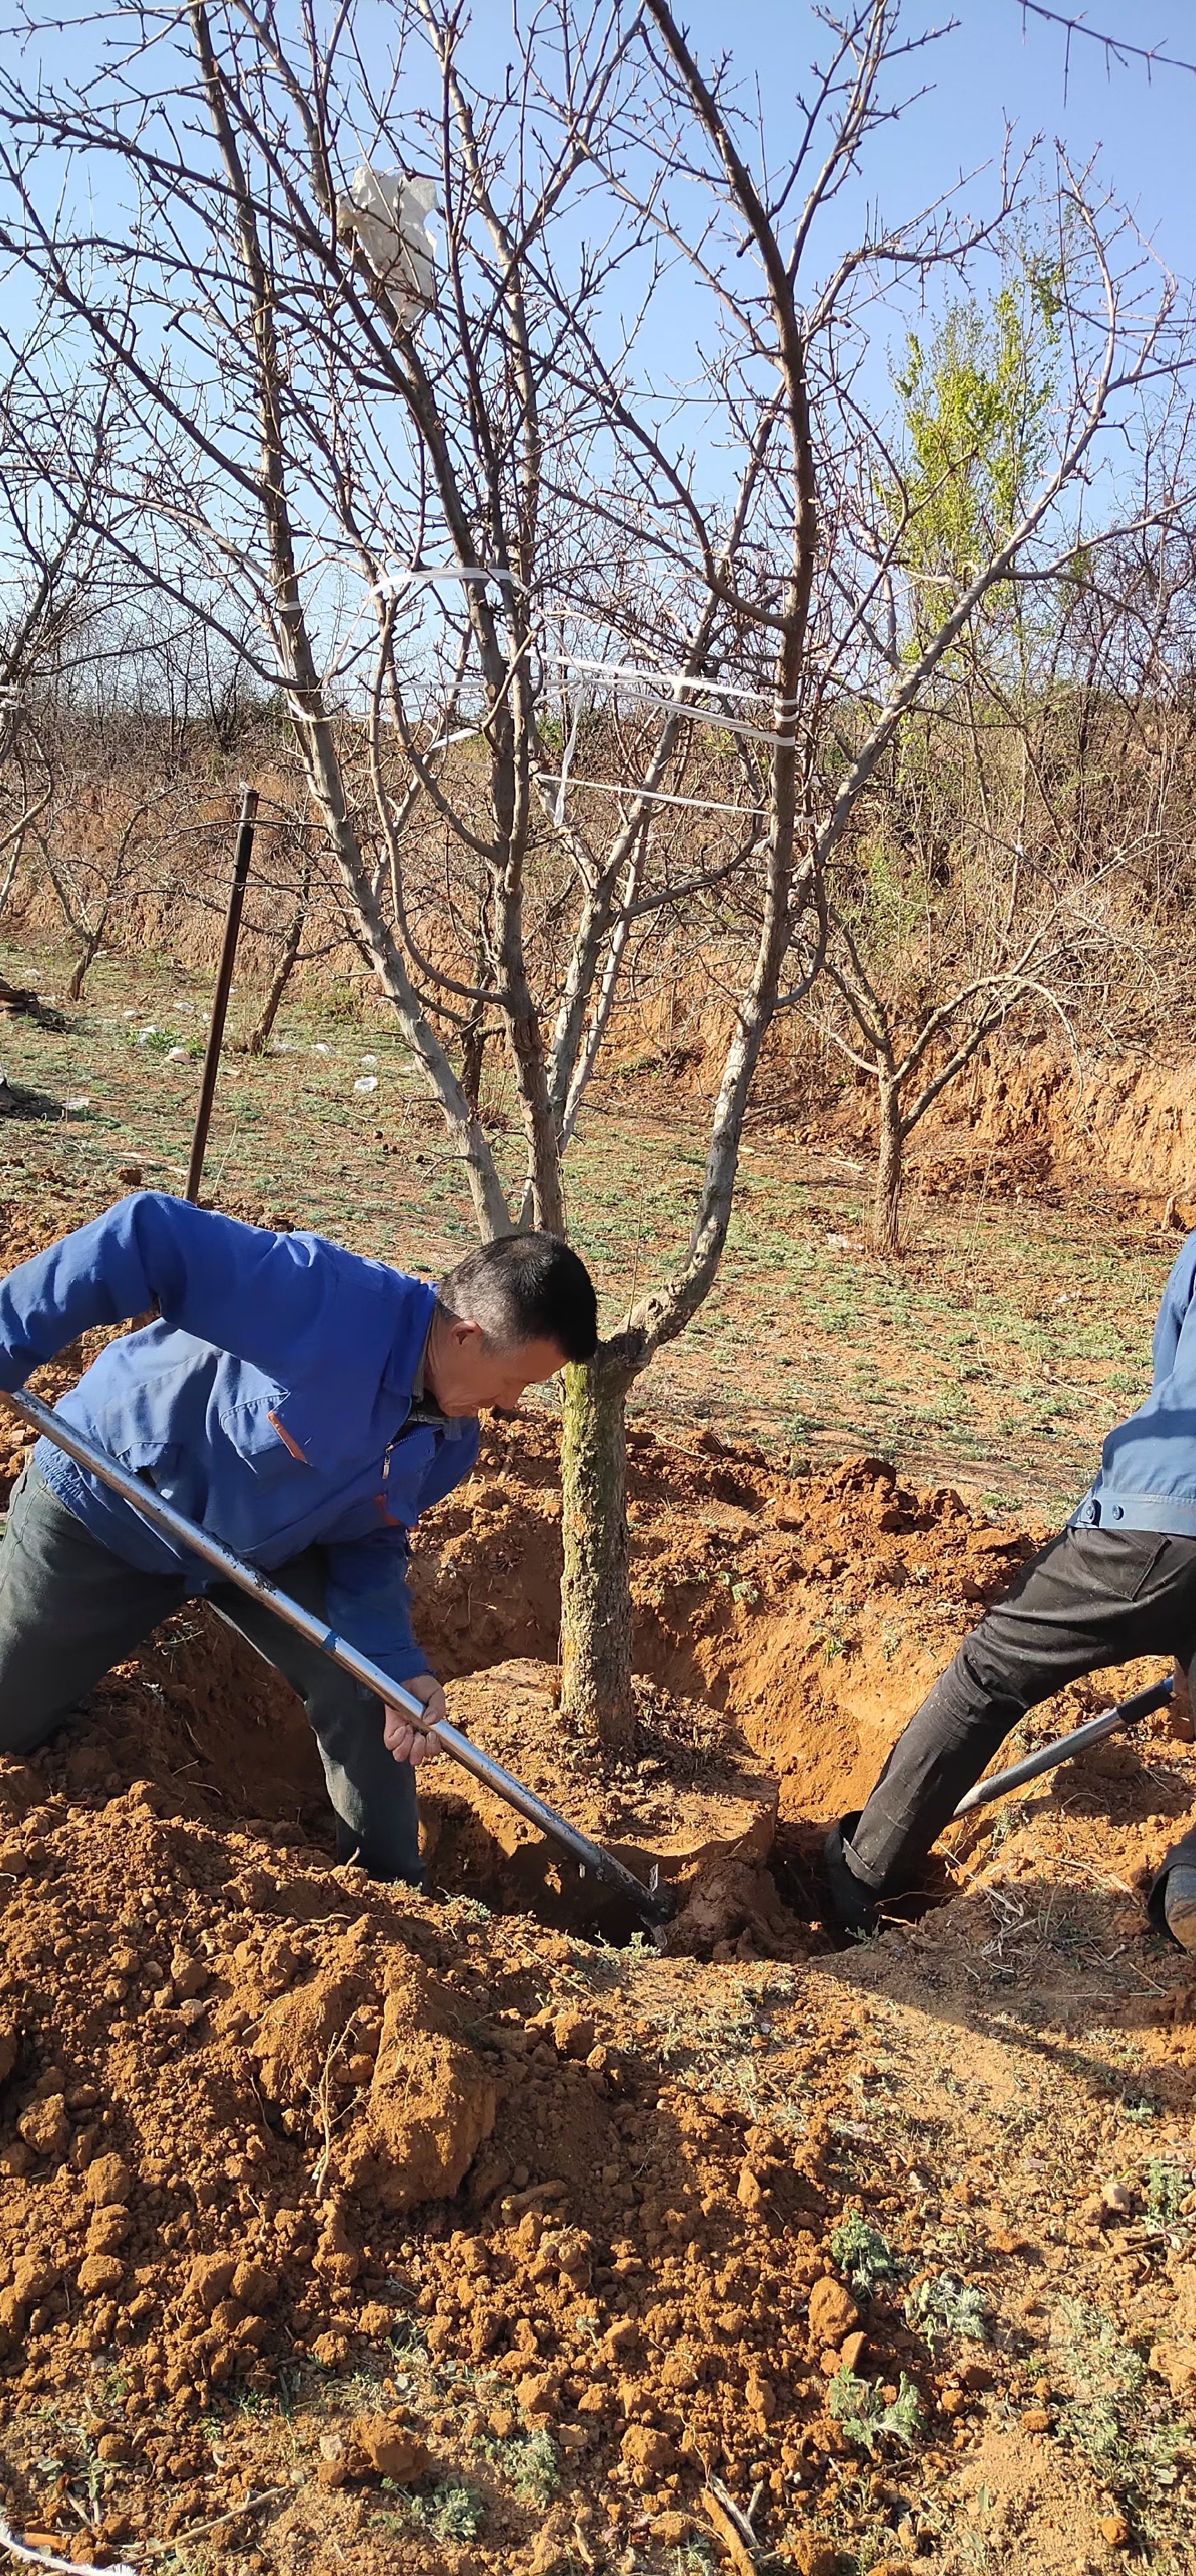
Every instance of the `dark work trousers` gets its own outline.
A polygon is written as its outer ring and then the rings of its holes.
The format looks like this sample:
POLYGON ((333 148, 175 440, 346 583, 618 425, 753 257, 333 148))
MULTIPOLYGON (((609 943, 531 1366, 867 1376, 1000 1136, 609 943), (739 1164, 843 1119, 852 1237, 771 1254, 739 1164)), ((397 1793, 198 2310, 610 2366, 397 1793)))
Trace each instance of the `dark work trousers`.
MULTIPOLYGON (((1187 1670, 1196 1658, 1196 1538, 1085 1527, 1064 1529, 1022 1572, 1009 1595, 987 1613, 908 1724, 859 1818, 847 1817, 831 1837, 827 1856, 835 1909, 849 1927, 865 1928, 875 1903, 914 1887, 921 1864, 964 1793, 980 1778, 1022 1715, 1076 1677, 1146 1655, 1172 1656, 1187 1670)), ((1195 1832, 1169 1854, 1163 1872, 1179 1858, 1196 1863, 1195 1832)))
MULTIPOLYGON (((42 1742, 111 1666, 129 1656, 186 1597, 182 1578, 138 1571, 111 1552, 56 1498, 31 1461, 14 1490, 0 1556, 0 1753, 24 1755, 42 1742)), ((336 1821, 337 1850, 342 1860, 357 1857, 372 1876, 421 1883, 415 1781, 410 1764, 396 1763, 383 1744, 384 1705, 270 1611, 232 1585, 216 1584, 206 1597, 298 1692, 315 1736, 336 1821)), ((278 1570, 278 1585, 316 1615, 324 1614, 325 1574, 323 1551, 313 1546, 278 1570)))

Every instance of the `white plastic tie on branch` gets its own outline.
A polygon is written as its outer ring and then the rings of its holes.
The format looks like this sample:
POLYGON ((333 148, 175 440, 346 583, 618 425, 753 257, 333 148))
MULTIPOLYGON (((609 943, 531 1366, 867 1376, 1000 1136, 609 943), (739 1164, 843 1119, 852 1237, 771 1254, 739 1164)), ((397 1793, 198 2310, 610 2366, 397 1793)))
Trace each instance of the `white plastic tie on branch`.
POLYGON ((0 2545, 20 2561, 47 2570, 58 2571, 60 2576, 140 2576, 128 2562, 109 2561, 103 2571, 90 2563, 62 2557, 18 2539, 6 2522, 0 2517, 0 2545))
POLYGON ((577 792, 593 790, 618 796, 628 803, 650 801, 697 811, 733 815, 744 821, 760 819, 764 808, 717 802, 638 786, 624 785, 597 779, 537 771, 535 775, 539 785, 571 789, 577 792))
POLYGON ((366 261, 395 304, 401 326, 408 328, 437 302, 433 244, 425 223, 435 204, 434 183, 397 172, 377 172, 366 162, 356 170, 350 189, 337 195, 337 222, 355 238, 366 261))
POLYGON ((419 566, 397 567, 378 582, 368 586, 368 595, 386 599, 397 596, 400 589, 421 584, 432 585, 442 581, 479 581, 484 584, 492 581, 515 588, 522 588, 510 571, 499 567, 467 566, 419 566))
MULTIPOLYGON (((722 708, 700 707, 677 694, 683 689, 707 689, 726 697, 753 702, 763 699, 764 694, 709 680, 655 671, 643 665, 603 662, 545 648, 545 658, 564 670, 592 673, 623 681, 638 690, 647 706, 656 712, 683 717, 687 722, 709 726, 744 739, 774 747, 788 747, 793 737, 748 722, 722 708)), ((791 720, 796 711, 786 708, 781 713, 791 720)))
MULTIPOLYGON (((710 676, 667 671, 641 663, 626 663, 585 657, 561 650, 551 653, 550 658, 571 668, 603 676, 622 677, 674 694, 684 689, 704 692, 746 703, 772 706, 776 702, 769 692, 720 681, 710 676)), ((796 716, 798 703, 794 700, 781 703, 782 718, 796 716)))

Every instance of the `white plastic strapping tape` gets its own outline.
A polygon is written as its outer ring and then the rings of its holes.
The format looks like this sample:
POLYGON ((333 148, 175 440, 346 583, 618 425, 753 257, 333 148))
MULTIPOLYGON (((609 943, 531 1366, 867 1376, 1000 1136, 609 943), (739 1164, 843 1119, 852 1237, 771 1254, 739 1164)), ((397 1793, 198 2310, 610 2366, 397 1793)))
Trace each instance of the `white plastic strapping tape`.
POLYGON ((18 2539, 6 2522, 0 2517, 0 2545, 22 2562, 56 2572, 56 2576, 140 2576, 140 2572, 126 2562, 108 2561, 103 2570, 89 2563, 62 2557, 18 2539))

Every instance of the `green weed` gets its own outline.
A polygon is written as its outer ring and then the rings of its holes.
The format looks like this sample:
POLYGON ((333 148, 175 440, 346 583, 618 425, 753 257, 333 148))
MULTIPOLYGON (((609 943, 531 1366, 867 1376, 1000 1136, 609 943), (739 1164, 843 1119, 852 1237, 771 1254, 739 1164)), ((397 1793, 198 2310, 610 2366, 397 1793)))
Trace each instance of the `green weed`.
POLYGON ((849 2441, 873 2454, 885 2437, 911 2449, 924 2432, 924 2420, 919 2392, 905 2373, 901 2373, 896 2400, 885 2401, 882 2392, 844 2365, 829 2382, 828 2408, 849 2441))
POLYGON ((426 2528, 440 2541, 463 2541, 476 2536, 481 2529, 485 2518, 484 2503, 474 2490, 461 2483, 444 2481, 438 2483, 429 2495, 416 2492, 410 2498, 409 2509, 412 2519, 426 2528))
POLYGON ((869 2293, 900 2278, 897 2257, 884 2235, 853 2212, 836 2227, 829 2242, 832 2259, 845 2278, 855 2287, 869 2293))
POLYGON ((1191 2189, 1191 2178, 1188 2168, 1170 2159, 1152 2158, 1146 2166, 1146 2193, 1149 2213, 1160 2227, 1171 2230, 1180 2219, 1182 2206, 1191 2189))
POLYGON ((173 1028, 150 1025, 139 1031, 134 1026, 128 1029, 127 1041, 138 1054, 164 1056, 181 1046, 189 1058, 201 1058, 205 1051, 205 1041, 194 1035, 186 1035, 173 1028))
POLYGON ((1073 2395, 1058 2411, 1058 2438, 1079 2450, 1119 2497, 1145 2537, 1151 2534, 1153 2510, 1177 2480, 1180 2465, 1191 2451, 1167 2401, 1154 2390, 1142 2354, 1108 2315, 1077 2300, 1064 2300, 1059 2313, 1061 2355, 1072 2383, 1073 2395))
POLYGON ((557 2494, 560 2484, 560 2464, 556 2446, 547 2430, 538 2429, 525 2433, 516 2433, 501 2439, 486 2436, 482 2446, 498 2473, 522 2502, 546 2506, 557 2494))
POLYGON ((427 2357, 427 2346, 424 2331, 416 2317, 404 2311, 399 2311, 387 2339, 390 2350, 396 2357, 400 2356, 410 2362, 423 2362, 427 2357))
POLYGON ((945 2271, 935 2279, 922 2282, 906 2301, 906 2315, 910 2324, 925 2334, 932 2348, 945 2336, 982 2342, 988 2341, 990 2313, 975 2286, 945 2271))

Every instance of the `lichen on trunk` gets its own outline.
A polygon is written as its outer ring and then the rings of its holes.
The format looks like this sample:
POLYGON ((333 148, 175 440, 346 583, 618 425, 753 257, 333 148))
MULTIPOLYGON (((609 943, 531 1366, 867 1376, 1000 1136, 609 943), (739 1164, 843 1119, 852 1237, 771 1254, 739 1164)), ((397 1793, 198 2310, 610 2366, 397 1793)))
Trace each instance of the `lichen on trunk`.
POLYGON ((630 1744, 634 1720, 631 1684, 631 1608, 626 1490, 625 1408, 635 1370, 600 1350, 593 1362, 571 1365, 565 1372, 562 1447, 563 1564, 561 1625, 562 1713, 590 1741, 614 1752, 630 1744))

